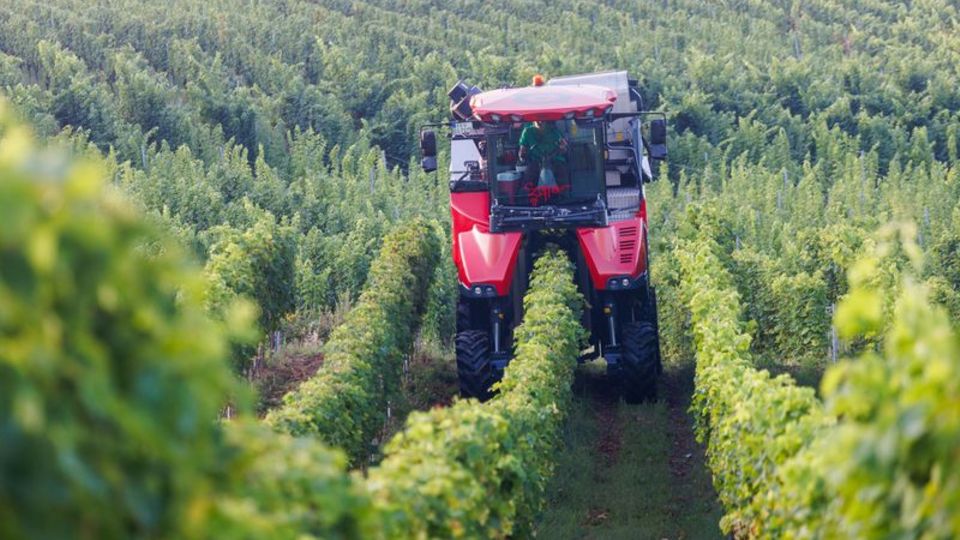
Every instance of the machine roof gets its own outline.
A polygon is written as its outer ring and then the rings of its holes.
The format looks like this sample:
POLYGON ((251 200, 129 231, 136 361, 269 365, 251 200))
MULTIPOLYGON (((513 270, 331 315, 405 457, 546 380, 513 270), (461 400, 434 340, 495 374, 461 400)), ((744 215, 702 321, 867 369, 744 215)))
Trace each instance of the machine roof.
POLYGON ((570 118, 600 117, 612 107, 617 97, 617 93, 607 87, 586 84, 566 86, 536 86, 488 91, 473 96, 470 103, 475 117, 482 121, 492 122, 507 121, 549 121, 570 118))

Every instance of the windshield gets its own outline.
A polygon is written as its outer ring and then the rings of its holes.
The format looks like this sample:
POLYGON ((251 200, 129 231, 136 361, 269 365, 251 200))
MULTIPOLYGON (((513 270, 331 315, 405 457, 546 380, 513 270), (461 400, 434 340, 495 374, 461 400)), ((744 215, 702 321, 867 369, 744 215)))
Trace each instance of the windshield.
POLYGON ((509 206, 528 206, 559 205, 595 201, 604 188, 603 154, 604 134, 601 121, 566 121, 514 124, 488 136, 487 143, 491 158, 488 163, 493 195, 498 204, 509 206))

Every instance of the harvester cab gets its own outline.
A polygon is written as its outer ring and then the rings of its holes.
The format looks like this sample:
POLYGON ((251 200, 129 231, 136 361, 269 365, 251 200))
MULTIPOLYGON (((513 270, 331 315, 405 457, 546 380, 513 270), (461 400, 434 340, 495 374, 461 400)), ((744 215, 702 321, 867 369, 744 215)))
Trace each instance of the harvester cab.
MULTIPOLYGON (((656 399, 656 380, 661 370, 655 292, 649 283, 646 206, 643 185, 655 178, 652 162, 666 158, 666 121, 663 113, 644 111, 637 83, 621 71, 536 80, 533 86, 484 92, 460 80, 450 91, 452 121, 442 125, 450 139, 449 179, 454 258, 461 286, 457 315, 456 355, 462 396, 484 400, 491 396, 491 388, 511 359, 514 327, 522 320, 522 303, 533 255, 548 242, 562 246, 576 263, 577 281, 587 301, 583 324, 590 330, 590 346, 581 359, 604 358, 610 377, 618 382, 628 403, 656 399)), ((424 171, 437 170, 437 138, 434 129, 421 129, 420 140, 424 171)))

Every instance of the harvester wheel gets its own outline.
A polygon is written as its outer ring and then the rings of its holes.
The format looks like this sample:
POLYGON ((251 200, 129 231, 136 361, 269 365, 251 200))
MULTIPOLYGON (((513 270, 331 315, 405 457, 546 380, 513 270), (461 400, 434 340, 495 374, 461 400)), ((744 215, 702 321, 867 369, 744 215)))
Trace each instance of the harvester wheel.
POLYGON ((470 307, 462 299, 458 302, 456 316, 456 329, 457 333, 470 329, 472 324, 471 318, 470 307))
POLYGON ((659 354, 659 341, 656 327, 651 322, 632 322, 622 325, 622 339, 623 351, 621 363, 621 383, 624 400, 631 405, 647 401, 654 402, 657 397, 657 377, 661 370, 659 354))
POLYGON ((491 387, 496 381, 496 373, 491 361, 490 348, 490 338, 488 332, 480 330, 465 330, 457 333, 455 341, 458 375, 460 384, 461 396, 465 398, 475 398, 481 401, 485 401, 492 397, 491 387))
POLYGON ((655 287, 651 286, 648 288, 649 300, 644 307, 641 321, 646 321, 652 323, 656 331, 657 335, 656 361, 658 375, 662 373, 663 369, 662 364, 662 358, 659 343, 659 330, 657 306, 657 300, 655 287))
POLYGON ((458 302, 456 316, 456 329, 457 333, 469 330, 476 330, 484 327, 488 317, 484 316, 489 312, 485 309, 481 308, 471 301, 461 298, 458 302))

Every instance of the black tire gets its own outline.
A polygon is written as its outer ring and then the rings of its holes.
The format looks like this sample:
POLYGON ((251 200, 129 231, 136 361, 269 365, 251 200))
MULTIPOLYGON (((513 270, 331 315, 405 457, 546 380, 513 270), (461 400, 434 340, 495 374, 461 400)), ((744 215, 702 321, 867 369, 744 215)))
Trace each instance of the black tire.
POLYGON ((625 401, 630 404, 657 401, 657 378, 661 371, 659 349, 659 341, 656 327, 651 322, 630 322, 623 325, 622 330, 622 352, 620 373, 622 393, 625 401))
POLYGON ((648 288, 649 294, 649 300, 646 307, 647 312, 645 316, 644 320, 653 324, 657 334, 656 359, 658 374, 661 374, 663 370, 659 339, 659 329, 657 307, 657 300, 655 287, 651 286, 648 288))
POLYGON ((475 398, 481 401, 486 401, 493 395, 490 388, 496 381, 496 371, 491 361, 490 348, 490 337, 488 332, 479 330, 458 331, 455 340, 456 356, 461 395, 465 398, 475 398))
POLYGON ((470 306, 462 299, 460 299, 457 304, 456 321, 456 332, 461 332, 472 329, 472 319, 470 306))
POLYGON ((456 329, 457 333, 469 330, 477 330, 486 329, 489 324, 488 318, 489 308, 481 304, 481 301, 473 300, 469 300, 462 297, 458 300, 456 318, 456 329))
POLYGON ((647 302, 638 302, 639 306, 637 311, 639 320, 649 322, 653 324, 655 328, 658 328, 657 303, 655 287, 651 286, 647 289, 647 302))

